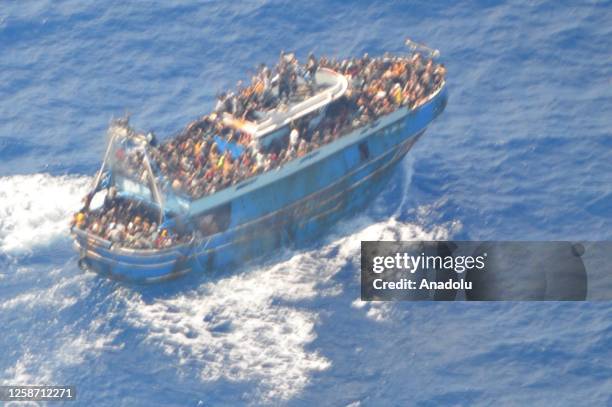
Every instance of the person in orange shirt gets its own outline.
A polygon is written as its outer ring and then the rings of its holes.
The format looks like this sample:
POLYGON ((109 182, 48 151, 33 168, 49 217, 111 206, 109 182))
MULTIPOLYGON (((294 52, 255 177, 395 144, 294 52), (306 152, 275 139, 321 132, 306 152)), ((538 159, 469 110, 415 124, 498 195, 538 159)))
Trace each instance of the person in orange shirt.
POLYGON ((233 167, 232 158, 230 152, 228 151, 230 150, 226 151, 224 155, 223 168, 223 178, 228 177, 232 175, 233 167))

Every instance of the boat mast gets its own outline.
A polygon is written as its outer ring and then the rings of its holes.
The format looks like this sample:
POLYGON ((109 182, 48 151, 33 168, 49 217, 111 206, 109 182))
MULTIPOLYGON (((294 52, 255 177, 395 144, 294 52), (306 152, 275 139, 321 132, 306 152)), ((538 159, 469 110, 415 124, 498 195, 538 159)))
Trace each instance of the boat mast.
POLYGON ((158 187, 156 179, 149 161, 148 155, 145 148, 143 147, 142 151, 144 156, 143 162, 146 171, 149 177, 153 196, 158 205, 160 209, 158 224, 161 225, 163 220, 163 202, 161 194, 158 187))
MULTIPOLYGON (((95 193, 99 186, 102 179, 103 174, 106 167, 112 151, 114 143, 117 133, 111 124, 107 133, 110 137, 107 146, 102 163, 93 181, 91 190, 88 196, 92 197, 95 193)), ((87 210, 92 199, 87 199, 85 206, 87 210)))

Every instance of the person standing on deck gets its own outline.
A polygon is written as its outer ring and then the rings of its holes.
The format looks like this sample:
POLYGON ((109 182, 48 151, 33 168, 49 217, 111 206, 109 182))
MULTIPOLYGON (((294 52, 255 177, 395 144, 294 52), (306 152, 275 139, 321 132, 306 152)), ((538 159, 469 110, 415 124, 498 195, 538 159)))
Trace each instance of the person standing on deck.
POLYGON ((281 103, 283 102, 283 95, 287 94, 287 100, 289 97, 290 88, 289 83, 289 71, 287 65, 288 65, 286 60, 284 51, 280 51, 279 61, 277 67, 276 67, 278 75, 278 98, 281 103))
POLYGON ((283 97, 285 94, 288 101, 291 92, 290 85, 290 72, 286 65, 280 66, 278 82, 278 97, 281 102, 284 100, 283 97))
POLYGON ((311 89, 311 93, 314 93, 316 89, 316 73, 318 69, 318 63, 313 53, 311 53, 313 52, 309 53, 308 58, 306 69, 307 71, 311 89))

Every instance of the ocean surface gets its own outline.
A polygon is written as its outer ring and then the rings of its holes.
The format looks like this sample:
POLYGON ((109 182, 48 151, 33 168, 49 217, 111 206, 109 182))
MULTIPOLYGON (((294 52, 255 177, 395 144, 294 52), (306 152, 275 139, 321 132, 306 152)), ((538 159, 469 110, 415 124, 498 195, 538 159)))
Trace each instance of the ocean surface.
POLYGON ((451 2, 343 1, 153 2, 3 1, 0 16, 0 384, 39 384, 76 385, 79 406, 332 405, 612 405, 612 303, 575 303, 364 303, 359 300, 359 240, 400 239, 612 240, 612 3, 608 1, 451 2), (339 224, 309 247, 281 252, 258 263, 209 275, 195 275, 167 284, 143 287, 119 284, 79 270, 68 232, 68 223, 101 161, 109 119, 130 113, 133 125, 167 138, 213 106, 216 93, 248 78, 259 62, 274 63, 281 50, 341 57, 404 51, 405 36, 439 49, 448 70, 449 103, 446 110, 400 165, 383 193, 365 210, 339 224))

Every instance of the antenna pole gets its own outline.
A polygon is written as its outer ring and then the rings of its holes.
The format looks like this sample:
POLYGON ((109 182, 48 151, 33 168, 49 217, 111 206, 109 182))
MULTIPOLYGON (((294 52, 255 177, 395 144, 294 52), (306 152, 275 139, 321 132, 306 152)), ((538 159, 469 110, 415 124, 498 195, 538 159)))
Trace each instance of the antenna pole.
MULTIPOLYGON (((116 133, 112 131, 112 126, 110 130, 109 128, 110 137, 104 157, 103 161, 92 184, 90 195, 93 195, 97 189, 101 181, 103 173, 111 154, 114 143, 114 140, 116 136, 116 133)), ((90 201, 89 198, 86 203, 86 208, 88 209, 90 201)))
POLYGON ((144 157, 143 161, 146 170, 149 176, 153 194, 154 198, 159 206, 160 210, 158 225, 161 225, 163 218, 163 202, 153 171, 147 154, 145 149, 143 148, 142 152, 144 157))
POLYGON ((430 57, 432 58, 436 58, 440 56, 440 52, 439 50, 428 47, 426 45, 414 41, 409 38, 406 38, 405 43, 405 45, 409 47, 410 49, 414 51, 419 50, 423 50, 429 53, 430 57))

